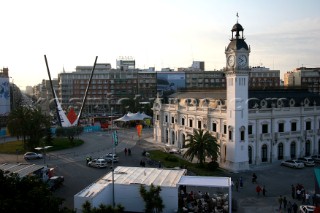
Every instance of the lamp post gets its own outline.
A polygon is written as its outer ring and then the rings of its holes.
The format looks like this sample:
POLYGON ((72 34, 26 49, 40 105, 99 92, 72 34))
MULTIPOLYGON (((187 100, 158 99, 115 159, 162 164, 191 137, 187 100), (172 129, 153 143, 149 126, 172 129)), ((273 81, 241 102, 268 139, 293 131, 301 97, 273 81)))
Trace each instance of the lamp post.
POLYGON ((113 147, 112 158, 111 163, 112 161, 112 200, 113 198, 112 205, 114 209, 115 206, 115 197, 114 182, 114 160, 115 148, 115 144, 113 130, 113 120, 112 115, 113 107, 110 108, 111 114, 111 132, 113 147))

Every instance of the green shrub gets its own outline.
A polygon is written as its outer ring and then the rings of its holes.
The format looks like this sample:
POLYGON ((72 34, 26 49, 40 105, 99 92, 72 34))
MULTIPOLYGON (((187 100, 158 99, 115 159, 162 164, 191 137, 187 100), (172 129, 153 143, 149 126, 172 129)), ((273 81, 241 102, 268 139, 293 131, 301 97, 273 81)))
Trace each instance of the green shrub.
POLYGON ((178 158, 174 156, 170 155, 166 156, 165 159, 167 161, 174 162, 178 162, 178 158))
POLYGON ((216 162, 210 161, 212 162, 207 163, 206 165, 206 169, 211 170, 215 170, 219 168, 219 164, 216 162))

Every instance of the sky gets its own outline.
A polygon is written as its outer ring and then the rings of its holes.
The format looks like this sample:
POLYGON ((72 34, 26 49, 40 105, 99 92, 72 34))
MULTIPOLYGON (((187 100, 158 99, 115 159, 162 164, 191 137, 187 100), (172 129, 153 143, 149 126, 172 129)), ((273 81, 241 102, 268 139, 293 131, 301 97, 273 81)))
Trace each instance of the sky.
POLYGON ((48 78, 44 55, 47 57, 52 79, 57 77, 63 70, 70 72, 75 71, 76 66, 92 66, 97 55, 99 63, 111 63, 112 67, 116 68, 116 60, 121 56, 129 56, 135 59, 137 68, 155 67, 157 71, 166 68, 190 67, 193 61, 204 61, 206 70, 221 69, 226 66, 226 57, 224 51, 229 42, 232 27, 237 21, 237 12, 239 23, 243 26, 247 44, 251 46, 250 61, 250 66, 262 66, 281 71, 281 79, 284 73, 301 66, 310 67, 320 67, 320 0, 230 0, 226 1, 218 0, 96 0, 89 1, 85 0, 11 0, 0 2, 0 23, 2 31, 0 38, 0 68, 8 67, 11 80, 24 91, 26 86, 33 86, 48 78))

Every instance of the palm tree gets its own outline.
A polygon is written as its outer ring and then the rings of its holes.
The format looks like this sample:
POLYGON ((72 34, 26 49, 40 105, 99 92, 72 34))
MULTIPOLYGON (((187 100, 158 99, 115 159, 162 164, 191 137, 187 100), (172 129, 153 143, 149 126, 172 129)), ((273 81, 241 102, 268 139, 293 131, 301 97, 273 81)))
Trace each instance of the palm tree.
POLYGON ((203 129, 197 130, 195 129, 193 133, 194 134, 188 134, 188 139, 186 139, 186 148, 188 148, 186 152, 184 153, 183 157, 185 157, 189 160, 192 161, 195 157, 197 158, 200 165, 203 165, 206 157, 211 157, 212 161, 216 161, 219 155, 220 151, 220 147, 217 143, 216 137, 212 136, 208 131, 201 130, 203 129))

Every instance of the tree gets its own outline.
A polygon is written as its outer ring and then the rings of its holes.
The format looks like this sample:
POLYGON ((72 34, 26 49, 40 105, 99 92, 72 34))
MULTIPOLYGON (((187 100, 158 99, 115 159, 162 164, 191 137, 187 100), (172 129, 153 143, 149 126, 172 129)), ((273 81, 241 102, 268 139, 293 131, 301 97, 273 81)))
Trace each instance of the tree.
POLYGON ((189 138, 185 140, 187 144, 186 146, 187 150, 182 157, 186 157, 188 160, 192 161, 196 156, 201 166, 205 163, 205 159, 206 157, 210 157, 214 162, 216 161, 219 155, 220 151, 220 147, 217 143, 217 141, 215 137, 214 137, 207 131, 201 130, 203 129, 197 130, 195 129, 193 133, 194 134, 188 134, 189 138))
POLYGON ((140 185, 140 194, 143 199, 144 199, 145 203, 145 212, 148 213, 158 213, 162 212, 165 206, 161 197, 160 198, 161 187, 159 186, 156 187, 152 184, 151 184, 150 189, 148 192, 145 187, 142 185, 140 185))
POLYGON ((21 106, 15 109, 9 114, 7 127, 9 131, 12 136, 16 136, 18 138, 23 138, 24 148, 25 149, 29 148, 30 149, 37 147, 40 143, 40 139, 45 135, 45 130, 50 127, 50 117, 43 115, 40 108, 30 108, 21 106))
POLYGON ((73 212, 73 210, 67 209, 62 207, 63 200, 62 198, 54 197, 52 193, 48 188, 46 184, 44 183, 38 178, 34 176, 21 178, 16 175, 6 175, 0 170, 0 186, 1 190, 0 195, 0 212, 44 212, 48 213, 65 212, 73 212))
POLYGON ((82 210, 83 213, 120 213, 124 212, 124 207, 122 205, 118 204, 117 206, 113 208, 112 205, 105 206, 107 205, 101 204, 100 203, 99 208, 93 207, 92 209, 92 206, 90 202, 88 201, 86 201, 82 206, 83 209, 82 210))
POLYGON ((69 127, 60 127, 56 129, 56 134, 58 137, 63 136, 67 137, 72 145, 74 144, 74 137, 80 135, 83 131, 84 128, 81 126, 73 126, 69 127))
POLYGON ((52 145, 53 143, 53 133, 51 132, 51 128, 47 128, 45 134, 46 134, 45 137, 45 144, 48 145, 52 145))

